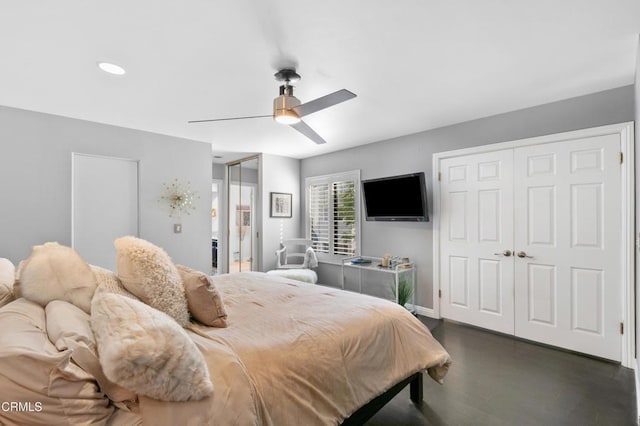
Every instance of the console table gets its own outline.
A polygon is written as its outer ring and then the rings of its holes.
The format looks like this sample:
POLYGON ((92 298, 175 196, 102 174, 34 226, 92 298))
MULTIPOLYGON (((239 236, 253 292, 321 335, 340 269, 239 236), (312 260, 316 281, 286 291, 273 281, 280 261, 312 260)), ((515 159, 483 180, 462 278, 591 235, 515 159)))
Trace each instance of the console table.
POLYGON ((398 303, 398 289, 400 277, 405 274, 410 274, 411 278, 411 285, 413 290, 411 298, 411 303, 415 311, 416 299, 416 284, 417 270, 414 262, 400 263, 391 268, 381 266, 382 258, 365 256, 355 256, 342 258, 341 271, 341 286, 344 291, 345 287, 345 269, 357 269, 359 272, 359 292, 362 293, 362 271, 373 272, 393 275, 395 290, 395 302, 398 303), (353 263, 359 259, 370 260, 372 263, 353 263))

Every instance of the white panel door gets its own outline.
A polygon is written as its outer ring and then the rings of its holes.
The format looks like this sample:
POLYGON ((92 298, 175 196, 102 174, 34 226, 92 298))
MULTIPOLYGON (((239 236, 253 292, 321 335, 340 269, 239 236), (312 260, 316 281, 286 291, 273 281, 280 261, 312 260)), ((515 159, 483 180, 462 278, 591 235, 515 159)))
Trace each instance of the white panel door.
POLYGON ((74 153, 72 159, 73 174, 72 203, 72 245, 88 263, 114 270, 116 269, 116 255, 113 243, 116 238, 127 235, 138 236, 138 162, 133 160, 95 156, 74 153))
POLYGON ((622 316, 621 293, 621 239, 620 235, 621 211, 621 168, 618 157, 620 145, 618 135, 607 135, 576 140, 517 148, 514 151, 515 251, 519 254, 515 258, 515 334, 521 337, 614 360, 621 360, 621 337, 618 329, 622 316))
POLYGON ((513 258, 510 254, 513 247, 513 149, 458 157, 444 160, 440 163, 441 179, 441 225, 440 230, 441 312, 443 317, 506 333, 514 333, 513 258))

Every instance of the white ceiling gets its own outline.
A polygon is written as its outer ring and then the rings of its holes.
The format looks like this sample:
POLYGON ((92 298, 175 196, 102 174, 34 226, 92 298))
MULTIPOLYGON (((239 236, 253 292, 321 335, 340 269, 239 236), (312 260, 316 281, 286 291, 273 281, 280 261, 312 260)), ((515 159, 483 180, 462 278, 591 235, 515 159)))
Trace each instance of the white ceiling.
POLYGON ((46 1, 0 0, 0 104, 209 142, 223 151, 264 152, 302 158, 467 120, 536 105, 633 83, 636 47, 640 30, 640 1, 636 0, 428 0, 322 0, 228 0, 46 1), (304 120, 329 142, 319 147, 292 129, 274 122, 270 118, 206 124, 186 124, 189 119, 269 114, 279 86, 272 76, 278 68, 295 64, 303 79, 297 84, 296 95, 304 102, 345 87, 359 97, 313 115, 304 120), (128 72, 123 78, 106 74, 97 69, 96 61, 109 61, 122 65, 128 72))

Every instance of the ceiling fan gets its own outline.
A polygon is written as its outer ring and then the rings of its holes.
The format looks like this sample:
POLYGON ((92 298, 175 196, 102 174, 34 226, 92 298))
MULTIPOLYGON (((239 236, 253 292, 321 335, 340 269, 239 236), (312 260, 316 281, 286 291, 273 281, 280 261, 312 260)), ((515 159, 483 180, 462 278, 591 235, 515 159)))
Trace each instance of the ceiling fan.
POLYGON ((310 127, 300 119, 303 117, 332 106, 356 97, 356 95, 348 90, 342 89, 303 104, 293 94, 294 87, 290 84, 301 79, 301 76, 293 69, 287 68, 279 71, 274 75, 277 80, 283 82, 279 90, 280 95, 274 99, 273 109, 273 113, 269 115, 250 116, 187 121, 190 123, 197 123, 259 118, 272 117, 276 121, 290 126, 317 144, 323 144, 327 142, 310 127))

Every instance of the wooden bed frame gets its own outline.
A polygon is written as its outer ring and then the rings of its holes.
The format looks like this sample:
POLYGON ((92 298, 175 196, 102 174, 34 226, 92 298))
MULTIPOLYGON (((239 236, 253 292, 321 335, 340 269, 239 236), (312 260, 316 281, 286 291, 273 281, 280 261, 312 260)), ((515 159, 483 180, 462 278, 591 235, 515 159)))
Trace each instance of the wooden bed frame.
POLYGON ((351 426, 362 425, 374 415, 385 405, 399 393, 408 383, 410 386, 410 399, 416 404, 420 404, 423 400, 423 372, 418 372, 403 380, 359 409, 343 422, 341 426, 351 426))

